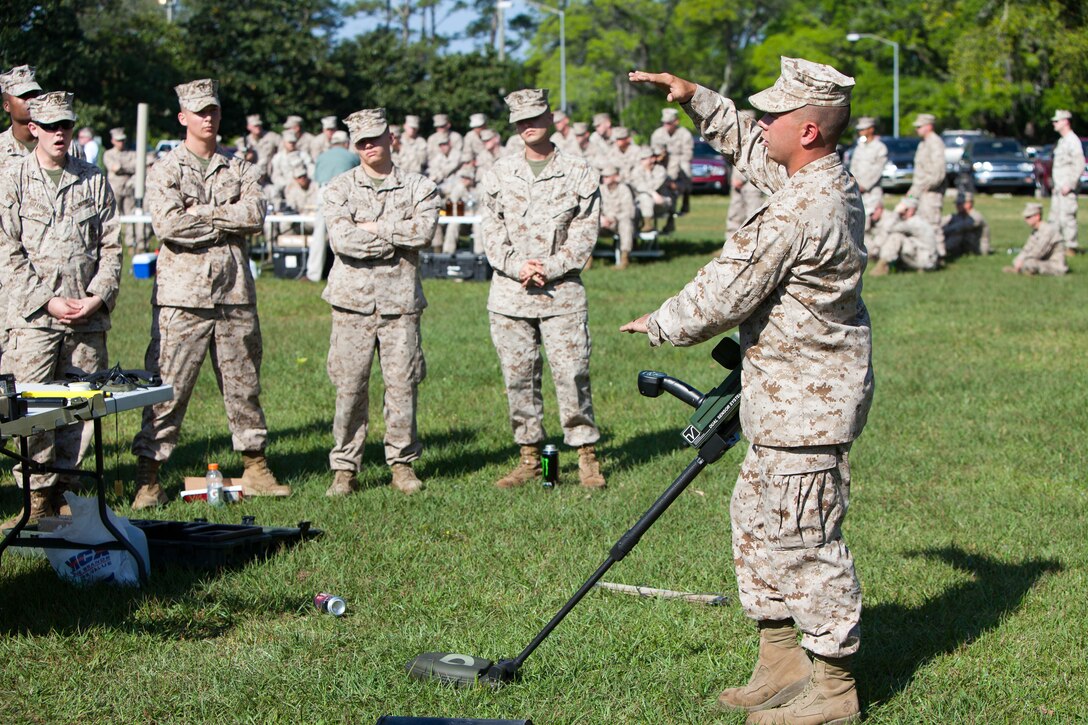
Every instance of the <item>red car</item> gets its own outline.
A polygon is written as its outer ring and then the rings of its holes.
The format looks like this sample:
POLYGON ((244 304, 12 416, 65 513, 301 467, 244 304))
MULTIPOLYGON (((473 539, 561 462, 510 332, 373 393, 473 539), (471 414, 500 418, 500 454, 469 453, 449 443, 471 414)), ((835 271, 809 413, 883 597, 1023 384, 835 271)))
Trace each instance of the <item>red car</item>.
POLYGON ((704 141, 695 141, 692 162, 692 183, 693 191, 704 191, 716 193, 728 193, 728 173, 726 163, 723 157, 704 141))
MULTIPOLYGON (((1045 196, 1049 196, 1052 191, 1053 182, 1052 178, 1053 156, 1053 143, 1040 147, 1034 158, 1034 164, 1037 186, 1045 196)), ((1088 163, 1084 172, 1082 173, 1080 181, 1080 192, 1088 191, 1088 163)), ((1088 137, 1080 137, 1086 157, 1088 157, 1088 137)))

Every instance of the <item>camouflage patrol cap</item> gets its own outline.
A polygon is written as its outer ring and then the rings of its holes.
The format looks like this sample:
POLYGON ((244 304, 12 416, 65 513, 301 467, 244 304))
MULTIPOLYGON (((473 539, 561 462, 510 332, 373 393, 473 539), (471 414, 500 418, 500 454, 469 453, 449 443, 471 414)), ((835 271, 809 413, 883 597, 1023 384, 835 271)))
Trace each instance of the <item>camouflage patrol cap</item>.
POLYGON ((573 133, 577 136, 588 135, 589 133, 589 128, 587 123, 583 122, 575 122, 572 126, 573 133))
POLYGON ((74 93, 58 91, 43 94, 28 101, 27 105, 31 120, 39 124, 47 124, 65 120, 74 122, 77 118, 74 109, 74 93))
MULTIPOLYGON (((221 106, 218 95, 218 81, 213 79, 202 79, 175 86, 175 90, 181 109, 190 112, 198 112, 212 105, 219 107, 221 106)), ((260 121, 258 116, 258 126, 260 121)))
POLYGON ((601 177, 606 177, 620 174, 618 168, 614 165, 610 165, 604 167, 601 172, 601 177))
POLYGON ((558 122, 565 119, 569 119, 567 115, 564 111, 560 110, 553 110, 553 121, 558 122))
POLYGON ((251 114, 246 116, 247 125, 263 126, 263 122, 260 114, 251 114))
POLYGON ((750 97, 749 102, 756 109, 770 113, 786 113, 809 105, 828 107, 849 107, 854 79, 844 75, 831 66, 797 58, 790 58, 782 56, 780 75, 772 87, 750 97))
POLYGON ((648 158, 652 158, 656 156, 654 149, 649 146, 645 146, 640 149, 638 156, 638 159, 641 160, 648 158))
POLYGON ((1022 215, 1025 219, 1036 215, 1042 216, 1043 208, 1041 204, 1036 202, 1030 202, 1025 205, 1022 215))
POLYGON ((333 134, 330 142, 334 145, 344 144, 346 146, 349 142, 349 137, 347 132, 342 130, 338 130, 333 134))
POLYGON ((419 116, 415 115, 406 115, 403 123, 404 127, 409 128, 413 128, 418 130, 420 127, 420 120, 419 116))
POLYGON ((482 113, 475 113, 470 116, 469 125, 470 129, 478 128, 486 125, 487 121, 486 115, 482 113))
POLYGON ((596 113, 592 118, 592 122, 593 126, 595 126, 607 123, 610 124, 611 120, 610 114, 606 113, 596 113))
POLYGON ((363 139, 381 136, 388 128, 385 108, 376 108, 360 110, 343 119, 349 130, 351 143, 356 144, 363 139))
POLYGON ((22 65, 14 67, 0 75, 0 91, 12 96, 21 96, 32 91, 43 91, 35 79, 35 69, 28 65, 22 65))
POLYGON ((669 123, 678 122, 679 114, 676 108, 667 107, 662 109, 661 114, 661 123, 669 123))
POLYGON ((1056 110, 1052 118, 1051 117, 1051 122, 1056 122, 1062 120, 1072 120, 1072 113, 1068 110, 1060 109, 1056 110))
POLYGON ((903 198, 896 207, 896 212, 908 209, 918 209, 918 201, 916 198, 907 196, 903 198))
POLYGON ((308 176, 308 171, 305 163, 301 157, 296 156, 288 161, 287 170, 291 178, 296 178, 308 176))
POLYGON ((437 131, 433 136, 435 143, 440 144, 450 144, 451 142, 450 134, 445 131, 437 131))
POLYGON ((862 116, 857 119, 855 126, 856 130, 860 131, 876 127, 876 122, 874 118, 866 116, 862 116))
POLYGON ((298 141, 298 135, 295 131, 291 130, 284 130, 282 134, 282 140, 286 142, 297 143, 298 141))
POLYGON ((447 114, 435 114, 432 118, 432 125, 436 128, 444 127, 450 125, 449 118, 447 114))
POLYGON ((480 133, 480 137, 483 142, 488 142, 495 138, 499 137, 498 136, 497 132, 491 129, 486 129, 480 133))
POLYGON ((658 156, 666 154, 668 150, 666 146, 662 144, 658 143, 654 143, 651 147, 654 154, 658 156))
POLYGON ((916 128, 926 125, 936 125, 936 118, 933 114, 925 113, 918 113, 913 123, 913 127, 916 128))
POLYGON ((110 129, 110 134, 111 140, 122 141, 127 139, 124 128, 120 127, 110 129))
POLYGON ((514 123, 524 120, 535 118, 549 111, 548 89, 523 89, 511 93, 503 98, 510 111, 509 122, 514 123))
POLYGON ((321 122, 322 129, 336 130, 337 126, 337 116, 325 116, 327 117, 322 117, 321 122))
POLYGON ((629 129, 623 126, 613 127, 611 137, 615 140, 630 139, 630 134, 629 129))
POLYGON ((304 119, 297 115, 289 115, 283 123, 282 127, 285 129, 296 127, 296 126, 301 127, 304 119))
POLYGON ((402 128, 398 125, 390 124, 389 129, 390 133, 394 136, 400 136, 402 128))

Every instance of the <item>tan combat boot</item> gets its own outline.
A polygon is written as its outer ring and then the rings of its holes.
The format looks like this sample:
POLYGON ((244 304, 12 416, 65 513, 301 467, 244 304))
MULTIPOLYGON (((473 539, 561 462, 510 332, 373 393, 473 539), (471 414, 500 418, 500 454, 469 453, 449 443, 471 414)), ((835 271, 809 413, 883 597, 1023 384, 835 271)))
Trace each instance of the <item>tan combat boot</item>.
POLYGON ((642 232, 649 232, 654 231, 654 222, 653 218, 643 219, 640 230, 642 232))
POLYGON ((599 462, 595 455, 595 450, 593 445, 585 445, 578 448, 579 460, 579 473, 581 486, 587 488, 603 488, 607 485, 604 476, 601 474, 599 462))
POLYGON ((392 475, 391 486, 397 490, 407 495, 413 494, 421 490, 424 486, 413 470, 411 464, 401 463, 395 463, 391 465, 392 475))
POLYGON ((860 721, 860 708, 849 658, 830 658, 814 655, 812 662, 812 675, 801 693, 784 705, 772 709, 749 713, 746 723, 760 725, 846 725, 860 721))
POLYGON ((760 638, 758 659, 749 682, 745 686, 726 689, 718 696, 718 705, 725 710, 746 710, 751 712, 774 708, 787 703, 802 691, 810 678, 812 667, 808 657, 798 643, 792 620, 759 622, 760 638))
POLYGON ((350 495, 359 490, 359 484, 355 472, 346 470, 336 470, 334 473, 334 480, 332 484, 326 491, 326 496, 331 497, 341 497, 350 495))
MULTIPOLYGON (((42 489, 32 489, 30 493, 30 513, 26 526, 36 525, 41 518, 57 515, 57 510, 54 505, 54 496, 53 487, 42 489)), ((23 508, 19 513, 0 524, 0 530, 6 530, 14 527, 23 516, 23 508)))
POLYGON ((619 261, 616 266, 616 269, 620 270, 624 270, 628 268, 630 261, 630 256, 628 252, 621 252, 619 261))
POLYGON ((138 489, 131 507, 133 511, 165 505, 168 501, 168 497, 159 484, 157 473, 160 466, 160 462, 144 456, 140 456, 137 461, 136 482, 138 489))
POLYGON ((869 271, 870 276, 884 276, 889 274, 890 270, 888 262, 882 259, 877 261, 870 272, 869 271))
POLYGON ((242 482, 246 496, 268 496, 285 497, 291 494, 290 486, 279 484, 269 467, 264 453, 260 451, 242 453, 244 468, 242 482))
POLYGON ((504 489, 515 488, 542 476, 542 469, 540 451, 539 447, 535 445, 522 445, 520 449, 520 460, 518 466, 494 483, 498 487, 504 489))

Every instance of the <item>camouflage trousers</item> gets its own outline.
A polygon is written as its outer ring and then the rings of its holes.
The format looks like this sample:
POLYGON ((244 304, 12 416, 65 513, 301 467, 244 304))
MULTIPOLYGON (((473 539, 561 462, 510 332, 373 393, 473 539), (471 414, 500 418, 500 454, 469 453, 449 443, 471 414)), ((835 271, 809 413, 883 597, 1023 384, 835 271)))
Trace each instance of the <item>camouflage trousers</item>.
MULTIPOLYGON (((57 330, 26 328, 17 328, 10 331, 9 345, 3 356, 3 372, 14 374, 18 383, 49 383, 65 379, 66 373, 87 373, 99 371, 107 367, 108 361, 105 332, 68 332, 57 330)), ((30 455, 37 462, 72 469, 79 468, 93 438, 93 424, 87 422, 32 436, 29 441, 30 455)), ((32 490, 54 487, 58 480, 58 474, 32 474, 30 486, 32 490)), ((13 471, 17 484, 22 484, 21 467, 16 465, 13 471)), ((65 483, 77 483, 70 478, 65 483)))
MULTIPOLYGON (((125 243, 128 249, 138 252, 144 252, 148 249, 146 224, 140 223, 134 224, 124 224, 123 231, 125 243)), ((117 196, 117 215, 133 215, 136 210, 136 200, 133 191, 117 196)))
POLYGON ((922 193, 918 201, 917 216, 925 221, 934 228, 938 246, 938 253, 941 258, 946 256, 944 241, 944 230, 941 222, 944 196, 943 191, 927 191, 922 193))
POLYGON ((1079 250, 1077 217, 1078 205, 1078 198, 1076 192, 1064 195, 1057 191, 1052 195, 1048 220, 1058 228, 1065 243, 1067 249, 1079 250))
POLYGON ((263 451, 267 442, 267 429, 264 412, 260 404, 260 370, 263 348, 256 307, 252 305, 221 305, 211 309, 153 306, 151 336, 145 357, 145 368, 160 374, 164 383, 173 385, 174 399, 144 408, 141 431, 134 438, 132 449, 134 455, 167 461, 177 444, 183 420, 206 354, 210 352, 214 374, 224 401, 234 451, 263 451))
POLYGON ((612 226, 608 228, 601 227, 600 232, 617 238, 619 245, 620 251, 629 253, 633 250, 633 246, 635 230, 635 217, 622 216, 618 218, 601 216, 602 223, 607 218, 612 220, 612 226))
POLYGON ((877 253, 878 258, 888 263, 897 263, 908 269, 928 271, 937 270, 939 263, 939 255, 931 246, 924 245, 918 242, 917 238, 903 233, 884 233, 878 242, 879 246, 877 253))
POLYGON ((336 389, 335 415, 333 421, 334 446, 329 457, 331 470, 359 471, 361 467, 369 420, 369 385, 373 358, 377 351, 384 386, 383 409, 386 431, 384 439, 385 459, 388 464, 411 462, 419 458, 422 450, 417 431, 416 414, 418 385, 426 376, 426 365, 421 345, 420 314, 388 315, 362 314, 334 307, 332 311, 332 328, 327 366, 329 377, 336 389))
POLYGON ((507 393, 510 419, 515 442, 520 445, 535 445, 544 441, 542 382, 543 363, 539 348, 543 345, 551 368, 565 444, 576 447, 595 443, 600 437, 594 419, 589 372, 591 346, 587 313, 583 311, 543 318, 524 318, 510 317, 493 312, 489 313, 491 336, 499 357, 507 393))
POLYGON ((863 208, 865 212, 865 231, 868 233, 873 225, 872 216, 873 211, 878 207, 882 207, 884 199, 884 189, 878 185, 877 186, 862 194, 862 198, 863 208))
MULTIPOLYGON (((1064 263, 1065 259, 1051 259, 1047 260, 1033 259, 1027 259, 1022 261, 1022 270, 1027 273, 1048 276, 1062 276, 1068 273, 1068 266, 1064 263)), ((1057 254, 1062 254, 1062 251, 1058 251, 1057 254)))
POLYGON ((655 204, 653 195, 646 193, 639 193, 636 197, 636 204, 638 208, 640 218, 645 221, 661 217, 665 217, 672 213, 673 205, 673 198, 667 196, 663 196, 665 204, 655 204))
POLYGON ((731 499, 732 544, 741 605, 748 617, 758 621, 792 618, 802 632, 802 647, 816 654, 833 658, 852 654, 858 649, 860 636, 861 593, 852 558, 840 531, 848 507, 850 482, 848 454, 849 445, 790 449, 778 449, 751 445, 743 464, 731 499))

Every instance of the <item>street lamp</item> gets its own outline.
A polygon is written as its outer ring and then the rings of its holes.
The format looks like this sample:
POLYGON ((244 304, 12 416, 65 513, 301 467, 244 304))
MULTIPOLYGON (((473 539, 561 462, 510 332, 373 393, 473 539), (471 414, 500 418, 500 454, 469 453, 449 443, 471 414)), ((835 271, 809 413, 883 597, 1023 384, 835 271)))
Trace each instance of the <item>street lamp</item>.
POLYGON ((893 136, 899 138, 899 43, 873 34, 863 33, 850 33, 846 35, 846 40, 850 42, 856 42, 863 38, 871 39, 892 46, 893 51, 893 136))
POLYGON ((525 0, 531 5, 543 11, 557 14, 559 18, 560 30, 560 41, 561 89, 560 106, 562 111, 567 112, 566 79, 565 29, 565 11, 533 0, 525 0))
POLYGON ((496 20, 497 30, 497 39, 499 62, 505 61, 505 22, 504 11, 512 7, 513 3, 509 0, 499 0, 496 4, 496 8, 497 16, 496 20))

